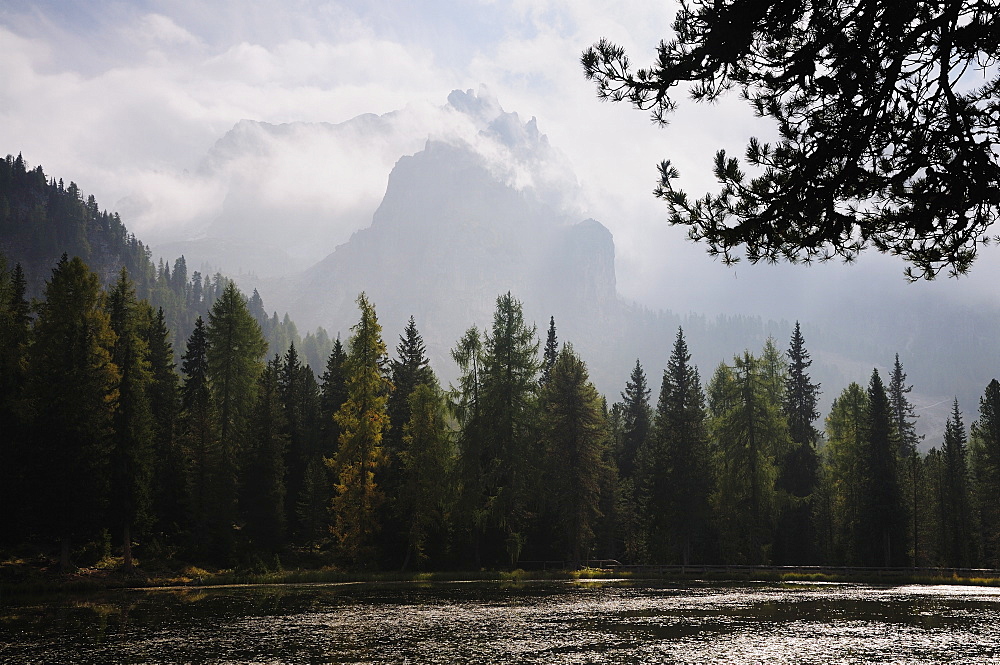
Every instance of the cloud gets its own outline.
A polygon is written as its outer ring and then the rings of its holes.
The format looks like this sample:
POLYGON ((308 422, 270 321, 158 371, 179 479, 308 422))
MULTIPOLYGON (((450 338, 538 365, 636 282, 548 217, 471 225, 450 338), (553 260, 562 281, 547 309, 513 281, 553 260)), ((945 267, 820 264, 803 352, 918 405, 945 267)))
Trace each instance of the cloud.
MULTIPOLYGON (((389 0, 273 3, 264 0, 96 2, 67 4, 50 0, 11 0, 0 15, 0 48, 5 55, 0 78, 0 144, 56 176, 75 180, 105 207, 122 209, 127 224, 143 238, 190 233, 222 215, 233 180, 268 173, 256 182, 262 196, 331 213, 321 223, 334 226, 340 238, 371 217, 398 151, 418 150, 424 134, 473 141, 513 183, 567 186, 581 211, 609 226, 616 240, 620 289, 629 297, 675 309, 723 307, 734 301, 747 308, 781 310, 773 301, 808 302, 801 294, 819 284, 835 283, 849 273, 828 265, 815 270, 743 266, 733 271, 706 257, 702 248, 687 241, 683 229, 666 227, 666 206, 652 197, 658 161, 669 157, 680 170, 682 186, 695 196, 714 189, 710 160, 718 147, 741 155, 749 135, 767 136, 772 129, 734 95, 715 105, 684 104, 668 129, 653 127, 647 115, 623 104, 600 104, 578 65, 581 51, 603 36, 623 45, 638 66, 652 61, 658 41, 668 36, 675 5, 654 0, 611 4, 597 0, 521 0, 471 3, 447 0, 410 5, 389 0), (269 162, 246 159, 210 176, 198 168, 217 140, 242 119, 274 123, 340 123, 362 113, 382 114, 401 109, 398 133, 367 145, 362 137, 335 145, 306 131, 285 146, 270 145, 269 162), (475 87, 485 82, 507 110, 516 111, 521 122, 535 116, 538 128, 565 157, 530 165, 438 110, 451 90, 475 87), (691 290, 693 273, 704 288, 691 290)), ((982 260, 957 291, 997 299, 986 285, 994 269, 982 260)), ((901 263, 875 256, 861 266, 903 287, 901 263)))

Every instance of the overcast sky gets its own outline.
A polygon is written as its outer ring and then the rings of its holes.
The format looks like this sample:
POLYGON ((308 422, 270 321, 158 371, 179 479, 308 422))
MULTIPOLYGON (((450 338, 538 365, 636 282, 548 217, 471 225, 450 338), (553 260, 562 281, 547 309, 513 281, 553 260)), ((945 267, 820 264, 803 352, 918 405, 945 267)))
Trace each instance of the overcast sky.
MULTIPOLYGON (((450 90, 488 87, 506 110, 537 119, 539 129, 567 156, 586 194, 581 206, 613 231, 617 247, 620 291, 651 306, 709 312, 732 307, 774 316, 807 318, 824 290, 903 287, 901 262, 881 257, 865 257, 860 268, 723 267, 685 240, 683 230, 665 227, 666 207, 652 198, 657 162, 668 157, 680 168, 683 186, 695 195, 710 189, 711 157, 722 146, 740 154, 749 135, 767 136, 770 128, 734 98, 716 106, 685 106, 668 129, 654 128, 647 115, 623 105, 600 104, 578 65, 581 51, 603 36, 624 45, 637 65, 647 64, 672 19, 673 4, 660 1, 547 0, 407 2, 403 0, 366 0, 335 2, 231 0, 124 1, 0 0, 0 152, 22 153, 30 164, 42 164, 48 174, 75 181, 106 208, 117 208, 131 197, 144 197, 158 213, 124 221, 141 237, 196 217, 218 192, 191 175, 212 145, 242 118, 270 122, 341 122, 362 113, 381 114, 411 105, 443 105, 450 90)), ((981 260, 972 280, 918 287, 997 302, 991 267, 981 260)))

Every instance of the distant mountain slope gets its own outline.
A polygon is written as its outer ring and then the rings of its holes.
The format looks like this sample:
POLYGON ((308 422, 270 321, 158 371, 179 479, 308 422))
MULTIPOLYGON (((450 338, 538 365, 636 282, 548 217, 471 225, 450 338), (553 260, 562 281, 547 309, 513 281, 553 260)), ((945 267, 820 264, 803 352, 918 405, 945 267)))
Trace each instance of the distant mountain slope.
MULTIPOLYGON (((400 158, 390 175, 386 193, 370 223, 296 280, 286 281, 282 300, 296 319, 308 326, 322 325, 345 334, 357 317, 354 300, 364 290, 375 305, 390 344, 412 314, 424 336, 435 368, 447 381, 456 370, 448 352, 467 327, 490 328, 496 296, 509 290, 524 303, 526 316, 538 325, 541 338, 550 316, 554 316, 561 341, 571 341, 587 362, 598 387, 615 402, 636 359, 641 358, 655 393, 678 326, 683 325, 693 357, 706 381, 716 365, 747 349, 757 352, 770 334, 783 349, 791 333, 794 321, 773 322, 750 316, 707 317, 650 311, 619 298, 616 289, 614 239, 600 222, 573 215, 543 183, 515 180, 471 142, 430 140, 418 153, 400 158)), ((802 322, 809 351, 814 355, 813 376, 823 384, 823 411, 852 380, 866 385, 873 367, 880 367, 885 377, 898 351, 915 387, 913 398, 922 411, 921 428, 929 436, 925 445, 940 445, 939 436, 952 396, 958 396, 970 419, 985 385, 1000 368, 1000 339, 988 332, 1000 327, 1000 311, 979 311, 946 302, 896 302, 897 312, 872 293, 865 302, 854 292, 833 301, 822 319, 802 322)), ((525 155, 548 146, 533 123, 521 123, 515 116, 498 111, 498 117, 481 131, 525 155)), ((687 287, 697 292, 695 280, 687 287)))

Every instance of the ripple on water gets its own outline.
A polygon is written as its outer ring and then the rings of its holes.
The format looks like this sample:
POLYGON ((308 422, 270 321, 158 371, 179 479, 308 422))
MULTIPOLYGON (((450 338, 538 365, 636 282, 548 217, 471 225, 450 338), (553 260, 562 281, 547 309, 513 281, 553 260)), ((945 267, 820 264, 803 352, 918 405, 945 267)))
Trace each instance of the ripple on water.
POLYGON ((928 663, 1000 663, 1000 590, 965 587, 870 587, 859 585, 645 585, 629 583, 582 585, 539 583, 515 587, 481 584, 219 589, 189 593, 167 592, 120 594, 99 603, 5 608, 0 617, 0 661, 83 663, 552 663, 928 663))

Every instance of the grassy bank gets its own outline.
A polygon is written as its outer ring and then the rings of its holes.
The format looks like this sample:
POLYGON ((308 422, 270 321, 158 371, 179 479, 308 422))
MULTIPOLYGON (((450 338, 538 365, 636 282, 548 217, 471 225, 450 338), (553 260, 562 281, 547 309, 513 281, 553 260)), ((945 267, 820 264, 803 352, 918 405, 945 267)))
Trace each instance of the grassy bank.
POLYGON ((264 570, 226 569, 207 569, 192 565, 171 566, 162 564, 125 571, 118 560, 101 561, 97 566, 65 572, 50 562, 40 566, 38 561, 8 560, 0 561, 0 599, 18 596, 39 596, 51 594, 86 594, 117 589, 243 585, 289 585, 298 584, 440 582, 471 581, 500 582, 559 581, 615 579, 685 583, 697 581, 716 582, 815 582, 860 583, 879 585, 915 584, 942 584, 1000 586, 1000 578, 968 576, 953 574, 908 574, 901 569, 839 572, 832 570, 817 572, 762 568, 748 569, 737 567, 711 570, 664 567, 659 569, 633 570, 584 568, 576 570, 499 570, 416 572, 350 570, 330 567, 264 570))

